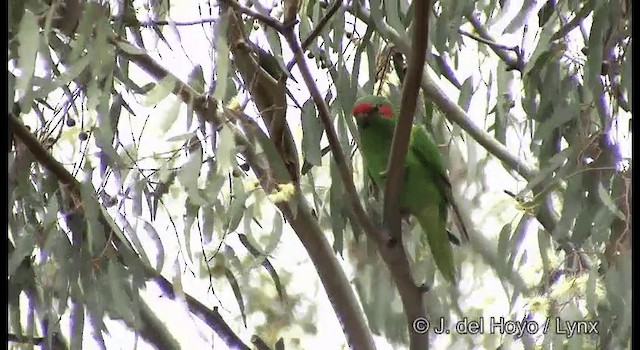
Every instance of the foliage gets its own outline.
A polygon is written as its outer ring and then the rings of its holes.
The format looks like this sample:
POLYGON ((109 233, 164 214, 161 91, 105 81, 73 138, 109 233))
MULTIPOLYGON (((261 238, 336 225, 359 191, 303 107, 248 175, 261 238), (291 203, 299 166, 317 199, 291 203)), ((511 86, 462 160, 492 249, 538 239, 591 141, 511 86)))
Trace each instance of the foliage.
POLYGON ((351 109, 355 100, 365 94, 383 94, 400 105, 405 81, 420 77, 406 74, 416 3, 405 0, 332 3, 317 1, 187 3, 125 0, 116 2, 13 0, 9 2, 9 110, 8 331, 11 344, 49 344, 55 348, 79 348, 93 342, 108 348, 116 323, 158 349, 185 347, 185 331, 155 304, 153 285, 186 315, 199 319, 196 334, 206 334, 204 343, 220 342, 241 348, 309 348, 321 341, 322 327, 317 322, 331 305, 346 337, 334 341, 356 348, 372 348, 375 333, 377 346, 407 347, 413 340, 405 289, 396 274, 404 268, 415 284, 427 286, 422 314, 433 321, 442 317, 451 329, 460 321, 485 319, 484 334, 429 334, 430 346, 487 347, 617 348, 629 347, 631 314, 631 157, 627 153, 631 115, 631 1, 434 1, 429 22, 429 50, 414 121, 426 127, 442 147, 458 204, 473 227, 471 243, 455 248, 462 282, 452 287, 435 270, 430 253, 418 244, 419 225, 403 221, 402 253, 385 253, 371 228, 382 226, 383 190, 374 188, 363 171, 351 109), (489 317, 531 321, 554 331, 514 336, 489 333, 489 317), (574 321, 597 321, 598 334, 568 337, 565 332, 574 321), (317 274, 326 293, 316 293, 317 274), (389 266, 389 256, 407 264, 389 266), (368 216, 363 219, 357 209, 363 203, 368 216))

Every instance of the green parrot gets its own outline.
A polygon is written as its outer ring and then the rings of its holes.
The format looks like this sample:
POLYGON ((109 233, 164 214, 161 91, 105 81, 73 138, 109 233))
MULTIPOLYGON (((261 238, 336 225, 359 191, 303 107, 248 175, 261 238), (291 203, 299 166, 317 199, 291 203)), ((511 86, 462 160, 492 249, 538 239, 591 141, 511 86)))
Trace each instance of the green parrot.
MULTIPOLYGON (((400 213, 404 215, 411 214, 416 218, 424 232, 421 241, 429 245, 437 267, 451 284, 456 282, 456 269, 446 226, 449 206, 453 208, 455 221, 466 241, 470 238, 453 201, 451 186, 442 158, 436 145, 424 130, 414 125, 411 130, 409 146, 405 162, 403 186, 399 194, 400 213)), ((364 166, 377 188, 383 188, 394 131, 397 121, 396 112, 388 99, 380 96, 365 96, 356 101, 352 112, 358 127, 360 138, 360 149, 364 162, 364 166)))

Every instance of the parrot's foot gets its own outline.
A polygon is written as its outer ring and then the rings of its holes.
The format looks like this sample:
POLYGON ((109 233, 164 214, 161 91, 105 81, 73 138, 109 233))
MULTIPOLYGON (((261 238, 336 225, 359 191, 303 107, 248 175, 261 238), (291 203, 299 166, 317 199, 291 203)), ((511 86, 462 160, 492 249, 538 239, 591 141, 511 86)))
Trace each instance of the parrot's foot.
POLYGON ((386 179, 388 172, 387 170, 383 171, 378 174, 383 178, 381 179, 386 179))
POLYGON ((430 286, 424 283, 419 286, 418 287, 418 291, 421 293, 425 294, 430 291, 430 286))

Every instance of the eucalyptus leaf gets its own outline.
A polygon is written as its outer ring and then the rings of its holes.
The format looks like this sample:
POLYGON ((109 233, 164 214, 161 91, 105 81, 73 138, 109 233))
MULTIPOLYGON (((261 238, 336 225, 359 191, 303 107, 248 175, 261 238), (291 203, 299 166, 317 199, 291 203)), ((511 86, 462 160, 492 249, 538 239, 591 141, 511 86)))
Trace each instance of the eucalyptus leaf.
POLYGON ((315 105, 311 98, 304 103, 302 110, 302 119, 301 117, 303 134, 302 145, 302 151, 306 161, 312 165, 316 166, 321 164, 321 159, 322 157, 320 147, 320 143, 324 130, 316 114, 315 105))

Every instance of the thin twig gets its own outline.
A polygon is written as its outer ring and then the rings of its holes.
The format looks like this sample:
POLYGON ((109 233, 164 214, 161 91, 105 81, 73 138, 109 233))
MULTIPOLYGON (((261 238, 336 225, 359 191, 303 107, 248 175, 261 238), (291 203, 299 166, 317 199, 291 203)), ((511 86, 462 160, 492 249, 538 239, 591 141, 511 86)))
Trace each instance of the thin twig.
POLYGON ((249 16, 256 19, 260 21, 279 32, 281 32, 288 26, 291 24, 284 24, 276 19, 272 17, 259 13, 238 3, 237 1, 233 0, 222 0, 228 3, 228 4, 239 12, 249 16))
MULTIPOLYGON (((306 38, 302 41, 301 46, 303 52, 307 50, 307 49, 324 28, 331 18, 337 11, 341 7, 342 3, 341 0, 333 0, 335 1, 333 5, 319 22, 317 26, 308 34, 306 38)), ((297 61, 293 58, 287 63, 286 67, 288 71, 291 71, 297 61)))
POLYGON ((564 25, 555 33, 551 36, 550 41, 554 41, 559 39, 567 34, 582 23, 585 18, 589 16, 594 9, 596 4, 596 1, 588 1, 583 4, 585 4, 576 14, 569 22, 564 25))
POLYGON ((192 21, 176 22, 166 20, 148 21, 141 22, 134 18, 126 17, 121 17, 115 16, 111 17, 111 21, 121 21, 127 27, 151 27, 171 25, 179 27, 182 26, 189 26, 206 24, 215 23, 219 18, 206 18, 192 21))
POLYGON ((517 52, 518 48, 517 47, 509 46, 497 43, 493 41, 468 32, 462 29, 459 29, 458 32, 462 35, 466 36, 472 39, 485 44, 493 48, 504 50, 517 52))
POLYGON ((409 137, 413 122, 413 117, 416 109, 417 99, 420 88, 421 78, 425 63, 429 29, 428 25, 431 6, 429 1, 421 1, 415 3, 413 22, 415 26, 412 39, 412 49, 409 55, 406 76, 403 86, 400 109, 397 123, 395 129, 387 169, 387 179, 385 189, 385 198, 384 213, 385 225, 394 239, 401 241, 401 230, 398 197, 403 184, 402 180, 404 172, 404 162, 408 151, 409 137))
POLYGON ((522 50, 515 48, 510 48, 503 45, 497 44, 495 40, 484 25, 481 23, 479 18, 472 11, 465 16, 473 26, 475 31, 480 35, 473 38, 477 40, 479 39, 490 47, 498 57, 504 61, 510 69, 522 72, 525 66, 524 57, 522 57, 522 50))
POLYGON ((15 335, 17 334, 8 333, 8 342, 13 342, 27 344, 38 345, 38 346, 43 344, 45 340, 45 338, 41 337, 30 337, 15 335))
MULTIPOLYGON (((393 137, 387 170, 387 179, 385 189, 384 215, 385 225, 391 234, 392 238, 401 243, 401 219, 399 209, 399 194, 403 185, 403 177, 405 169, 404 162, 408 151, 409 137, 413 123, 422 76, 426 59, 431 1, 416 1, 414 7, 412 49, 409 55, 405 80, 403 86, 399 114, 393 137)), ((417 332, 413 330, 414 321, 425 318, 425 312, 421 297, 416 300, 412 300, 413 305, 409 307, 405 304, 405 315, 408 323, 410 349, 427 349, 429 345, 429 338, 427 332, 417 332)))

